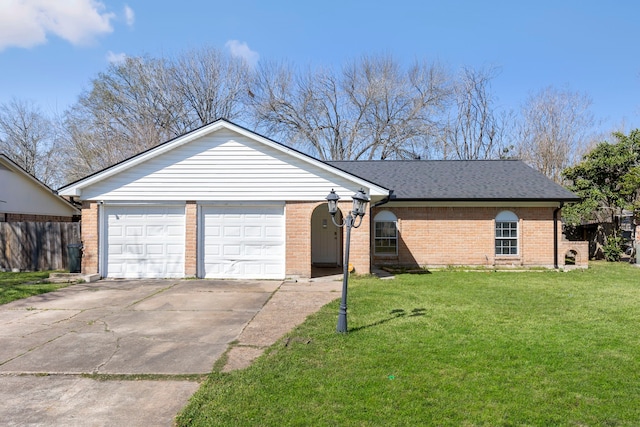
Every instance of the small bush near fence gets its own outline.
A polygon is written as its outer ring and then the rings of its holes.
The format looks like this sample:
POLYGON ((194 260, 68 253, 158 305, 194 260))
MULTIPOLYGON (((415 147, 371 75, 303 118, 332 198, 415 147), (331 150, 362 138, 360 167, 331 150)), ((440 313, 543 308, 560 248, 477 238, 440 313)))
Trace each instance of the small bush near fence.
POLYGON ((67 270, 67 245, 76 243, 80 243, 80 223, 46 222, 2 222, 0 226, 0 270, 11 270, 18 269, 22 271, 55 270, 67 270))

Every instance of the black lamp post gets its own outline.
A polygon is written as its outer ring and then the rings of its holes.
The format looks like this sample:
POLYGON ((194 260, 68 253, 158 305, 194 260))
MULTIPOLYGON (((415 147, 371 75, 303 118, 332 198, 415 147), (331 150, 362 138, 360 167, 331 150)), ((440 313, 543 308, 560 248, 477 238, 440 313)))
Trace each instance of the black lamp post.
POLYGON ((351 227, 358 228, 362 223, 362 219, 365 214, 365 209, 369 199, 366 194, 362 189, 352 196, 353 204, 352 209, 340 224, 336 223, 335 216, 338 210, 337 203, 340 198, 333 189, 326 198, 328 205, 328 210, 331 215, 333 223, 338 227, 346 227, 347 232, 343 265, 343 280, 342 297, 339 312, 337 327, 337 332, 342 333, 347 333, 347 296, 349 256, 351 227), (356 225, 357 218, 359 219, 356 225))

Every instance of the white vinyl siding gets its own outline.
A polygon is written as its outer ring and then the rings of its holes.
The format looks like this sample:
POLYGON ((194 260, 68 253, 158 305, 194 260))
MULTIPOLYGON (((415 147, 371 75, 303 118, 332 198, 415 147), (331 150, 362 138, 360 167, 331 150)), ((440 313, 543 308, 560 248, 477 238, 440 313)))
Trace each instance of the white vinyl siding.
POLYGON ((106 224, 106 254, 104 276, 111 278, 184 278, 185 206, 147 206, 106 206, 104 211, 106 224))
POLYGON ((211 278, 259 279, 283 279, 285 275, 285 236, 284 205, 240 205, 236 206, 202 206, 200 215, 202 225, 200 273, 200 277, 211 278))
POLYGON ((164 200, 181 201, 188 200, 211 201, 250 201, 323 200, 333 187, 339 194, 352 194, 359 188, 353 182, 297 157, 226 129, 222 129, 175 148, 136 166, 82 189, 82 198, 96 200, 164 200))
POLYGON ((5 213, 39 215, 61 216, 68 217, 79 214, 79 211, 54 194, 44 185, 28 174, 7 161, 7 165, 3 165, 4 161, 0 155, 0 212, 5 213))

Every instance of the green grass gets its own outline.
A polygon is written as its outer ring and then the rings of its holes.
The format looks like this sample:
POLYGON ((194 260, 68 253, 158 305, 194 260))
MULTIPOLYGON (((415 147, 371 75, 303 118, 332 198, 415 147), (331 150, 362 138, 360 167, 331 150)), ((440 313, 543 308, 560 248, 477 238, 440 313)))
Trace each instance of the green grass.
POLYGON ((41 283, 43 280, 48 278, 50 273, 48 270, 43 272, 22 272, 18 273, 10 272, 0 272, 0 304, 5 304, 12 301, 36 295, 53 291, 61 288, 67 286, 67 284, 55 284, 41 283))
POLYGON ((178 425, 280 426, 284 425, 317 426, 439 425, 443 426, 640 426, 640 269, 626 264, 593 264, 587 271, 557 272, 475 272, 445 271, 427 275, 400 275, 396 280, 356 279, 349 283, 349 334, 335 334, 338 302, 329 304, 290 334, 289 345, 275 344, 249 368, 237 372, 212 374, 178 417, 178 425))

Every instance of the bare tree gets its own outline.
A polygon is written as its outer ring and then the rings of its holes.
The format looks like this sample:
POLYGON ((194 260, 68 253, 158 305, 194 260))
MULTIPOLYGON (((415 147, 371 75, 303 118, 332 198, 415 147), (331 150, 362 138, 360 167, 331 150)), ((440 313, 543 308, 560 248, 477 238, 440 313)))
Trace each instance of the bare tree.
POLYGON ((244 61, 222 54, 211 47, 182 53, 175 59, 140 57, 128 58, 122 63, 110 65, 107 70, 92 81, 91 88, 80 96, 77 103, 66 112, 66 152, 69 158, 66 174, 69 179, 75 179, 120 161, 172 138, 184 134, 217 118, 235 119, 244 111, 249 81, 249 68, 244 61))
POLYGON ((593 115, 590 111, 591 99, 585 94, 568 90, 559 90, 553 87, 547 87, 528 98, 522 109, 522 122, 520 128, 521 141, 520 152, 521 157, 535 168, 556 182, 561 183, 562 179, 561 172, 566 168, 576 163, 585 152, 587 146, 592 139, 590 135, 595 123, 593 115))
POLYGON ((92 82, 91 89, 80 95, 78 102, 66 112, 67 145, 65 150, 70 156, 67 174, 69 179, 74 179, 115 163, 145 149, 155 146, 180 132, 181 127, 176 118, 181 116, 180 104, 173 101, 165 61, 145 58, 127 58, 123 63, 110 65, 106 72, 100 74, 92 82))
POLYGON ((57 136, 55 124, 52 118, 46 116, 36 104, 30 101, 19 100, 14 98, 7 103, 0 105, 0 152, 3 152, 29 173, 48 185, 54 185, 59 183, 58 166, 58 153, 56 143, 57 136))
POLYGON ((176 94, 183 104, 183 108, 187 115, 187 127, 192 128, 209 123, 220 118, 231 120, 241 119, 246 112, 245 105, 251 79, 251 70, 248 64, 244 60, 227 55, 211 47, 197 50, 188 51, 180 55, 172 68, 172 77, 176 90, 176 94))
POLYGON ((407 70, 403 70, 390 56, 364 57, 351 63, 338 72, 326 69, 309 70, 297 75, 291 66, 284 64, 267 64, 259 69, 251 94, 258 127, 273 135, 281 135, 286 142, 300 146, 324 160, 407 158, 415 158, 424 153, 429 141, 435 136, 436 122, 448 95, 448 82, 446 74, 439 66, 422 63, 416 63, 407 70))
POLYGON ((466 67, 461 70, 459 77, 454 84, 454 102, 443 130, 441 140, 443 158, 451 158, 469 160, 497 158, 503 155, 503 150, 509 147, 504 140, 504 123, 509 116, 505 113, 501 114, 495 110, 493 95, 490 90, 490 84, 497 74, 497 70, 493 68, 482 69, 478 70, 466 67))

